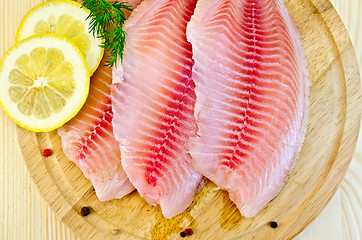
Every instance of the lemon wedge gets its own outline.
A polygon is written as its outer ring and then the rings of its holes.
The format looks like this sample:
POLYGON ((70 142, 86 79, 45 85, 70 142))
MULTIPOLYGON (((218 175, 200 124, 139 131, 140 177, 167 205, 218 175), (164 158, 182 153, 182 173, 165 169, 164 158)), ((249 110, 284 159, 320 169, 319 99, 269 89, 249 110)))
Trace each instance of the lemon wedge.
POLYGON ((90 19, 86 20, 89 14, 89 9, 81 8, 81 4, 74 1, 66 0, 52 0, 54 1, 45 2, 38 5, 31 9, 23 18, 17 31, 15 39, 17 42, 35 34, 45 34, 47 33, 60 35, 67 38, 76 44, 86 59, 91 76, 100 64, 104 51, 100 46, 102 44, 102 40, 90 34, 88 30, 89 29, 90 19))
POLYGON ((47 132, 55 129, 61 126, 75 116, 80 110, 87 98, 89 91, 89 85, 90 77, 88 67, 83 55, 74 43, 63 37, 51 34, 38 34, 30 37, 17 43, 9 49, 3 58, 0 64, 0 104, 6 114, 15 122, 22 127, 35 132, 47 132))

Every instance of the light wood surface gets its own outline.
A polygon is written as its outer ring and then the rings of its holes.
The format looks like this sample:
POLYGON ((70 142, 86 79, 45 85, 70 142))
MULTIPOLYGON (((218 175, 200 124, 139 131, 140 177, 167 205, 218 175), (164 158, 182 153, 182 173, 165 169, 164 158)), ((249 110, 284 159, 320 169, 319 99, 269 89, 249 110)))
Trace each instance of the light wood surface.
MULTIPOLYGON (((1 197, 0 214, 0 239, 76 239, 75 235, 57 219, 37 192, 27 173, 24 162, 21 157, 15 133, 16 126, 1 112, 0 117, 1 126, 0 145, 1 162, 0 173, 0 193, 1 197)), ((311 111, 311 115, 321 117, 327 126, 320 126, 324 129, 329 129, 327 120, 335 118, 335 125, 339 128, 321 137, 327 140, 323 143, 333 150, 337 157, 341 154, 342 161, 331 162, 332 156, 324 156, 323 163, 319 163, 315 166, 325 171, 324 174, 318 173, 323 177, 315 176, 316 179, 328 180, 334 167, 345 167, 339 162, 346 163, 349 156, 342 158, 344 154, 348 155, 348 141, 353 141, 353 137, 349 137, 348 134, 356 134, 356 132, 342 134, 345 129, 352 129, 356 127, 353 122, 343 122, 343 112, 354 113, 353 109, 361 108, 350 103, 347 96, 357 90, 357 86, 349 92, 339 89, 345 87, 336 76, 342 73, 347 76, 346 81, 353 79, 353 57, 353 50, 348 47, 348 39, 333 34, 343 29, 335 17, 333 10, 326 5, 322 4, 326 1, 315 1, 320 9, 325 22, 321 25, 326 24, 333 31, 325 33, 329 40, 336 39, 337 51, 330 54, 322 53, 315 50, 312 45, 305 47, 312 55, 308 60, 313 62, 316 57, 320 57, 319 53, 324 55, 325 64, 324 69, 314 66, 314 73, 312 89, 314 84, 314 95, 325 93, 338 97, 331 102, 323 102, 324 106, 318 101, 318 96, 312 105, 316 109, 311 111), (344 107, 337 106, 333 111, 325 115, 319 113, 318 108, 329 108, 340 101, 344 101, 344 107), (319 89, 322 80, 328 76, 324 72, 331 74, 326 88, 319 89), (341 148, 346 151, 337 153, 341 148), (333 68, 327 68, 332 62, 333 68), (326 163, 331 165, 325 168, 326 163), (338 51, 342 53, 339 58, 338 51), (341 147, 338 147, 341 140, 341 147), (330 69, 335 69, 332 73, 330 69), (327 139, 330 135, 332 139, 327 139)), ((28 144, 21 146, 36 157, 34 161, 27 161, 34 178, 43 179, 36 184, 41 188, 50 184, 54 179, 47 179, 47 174, 37 167, 47 167, 52 176, 66 176, 65 181, 56 188, 49 188, 47 199, 58 199, 57 189, 62 188, 65 197, 73 187, 87 192, 84 196, 81 192, 66 198, 68 202, 77 202, 74 210, 57 201, 49 203, 60 208, 54 209, 64 221, 72 224, 73 228, 85 220, 76 213, 81 205, 96 202, 92 206, 96 211, 86 218, 88 223, 97 224, 100 217, 107 214, 111 207, 103 205, 95 200, 93 194, 89 192, 90 186, 82 177, 78 170, 63 158, 59 148, 59 138, 55 133, 34 135, 30 133, 21 135, 27 139, 28 144), (48 146, 53 145, 56 153, 51 160, 45 163, 41 157, 38 149, 32 147, 33 141, 37 141, 41 148, 46 144, 48 146), (69 167, 64 173, 55 171, 59 168, 65 169, 69 167), (75 186, 71 177, 80 179, 75 186), (80 194, 82 201, 76 201, 80 194), (54 157, 60 157, 60 161, 56 161, 54 157), (38 174, 33 173, 36 169, 38 174)), ((359 172, 361 171, 361 162, 354 161, 345 179, 337 193, 317 220, 296 238, 301 239, 360 239, 361 235, 361 206, 361 180, 359 172)), ((14 34, 22 16, 39 1, 2 0, 0 4, 0 31, 1 35, 0 56, 13 44, 14 34)), ((289 216, 289 220, 293 219, 287 213, 279 213, 278 217, 282 224, 276 234, 284 234, 289 231, 297 232, 301 224, 301 218, 296 218, 297 222, 291 222, 287 230, 284 226, 289 223, 281 221, 285 215, 289 216)), ((310 206, 301 215, 309 221, 313 220, 313 216, 323 207, 324 203, 316 204, 312 198, 308 203, 304 201, 304 205, 310 206), (308 214, 308 210, 314 212, 313 214, 308 214)), ((265 236, 270 236, 271 230, 262 225, 261 230, 257 227, 270 220, 261 217, 259 223, 248 226, 244 219, 238 232, 250 228, 255 228, 265 236)), ((113 228, 119 228, 121 220, 116 217, 108 216, 107 224, 102 223, 103 231, 108 235, 113 228), (118 221, 113 225, 109 225, 113 221, 118 221)), ((224 204, 230 206, 223 194, 216 193, 211 186, 204 196, 215 196, 215 208, 224 204)), ((315 149, 314 145, 310 142, 308 150, 306 144, 302 151, 302 160, 308 157, 309 151, 315 149)), ((335 189, 321 186, 317 191, 315 197, 321 192, 331 194, 335 189)), ((316 130, 312 130, 313 123, 306 137, 313 138, 318 136, 316 130)), ((289 211, 294 213, 294 217, 302 211, 294 206, 289 211)), ((345 13, 350 22, 356 21, 354 25, 357 29, 358 17, 354 19, 345 13)), ((323 46, 329 50, 334 48, 331 42, 327 41, 323 46)), ((312 15, 300 15, 300 21, 308 16, 317 17, 313 20, 319 20, 314 12, 312 15)), ((361 7, 359 1, 355 0, 356 5, 349 6, 354 10, 361 7)), ((361 31, 350 31, 352 38, 359 35, 361 31)), ((278 206, 277 198, 271 205, 269 210, 278 206)), ((89 239, 94 232, 88 231, 85 238, 89 239)), ((152 211, 148 212, 143 206, 144 211, 142 214, 153 214, 152 211)), ((355 43, 360 42, 362 38, 355 37, 355 43)), ((134 228, 139 223, 123 227, 134 228)), ((292 203, 299 202, 300 195, 297 200, 290 199, 292 203)), ((304 28, 304 34, 308 35, 308 29, 304 28)), ((54 178, 56 182, 60 182, 62 178, 54 178)), ((160 230, 165 222, 159 222, 160 230)), ((288 1, 289 5, 298 1, 288 1)), ((356 158, 362 155, 357 151, 356 158)), ((327 200, 323 193, 321 199, 327 200)), ((86 229, 78 229, 77 232, 84 231, 86 229)), ((211 231, 220 230, 214 227, 211 231)), ((336 6, 341 3, 335 1, 336 6)), ((279 198, 283 198, 283 191, 279 198)), ((224 227, 231 227, 226 223, 224 227)), ((213 239, 220 239, 213 235, 213 239)), ((195 209, 204 207, 196 206, 195 209)), ((225 211, 227 216, 230 211, 225 211)), ((359 53, 359 59, 361 59, 361 53, 359 53)), ((116 236, 122 236, 123 232, 116 236)), ((301 10, 299 14, 304 14, 301 10)), ((133 200, 130 204, 135 204, 133 200)), ((154 236, 158 235, 154 231, 154 236)), ((310 1, 302 1, 306 3, 310 1)))

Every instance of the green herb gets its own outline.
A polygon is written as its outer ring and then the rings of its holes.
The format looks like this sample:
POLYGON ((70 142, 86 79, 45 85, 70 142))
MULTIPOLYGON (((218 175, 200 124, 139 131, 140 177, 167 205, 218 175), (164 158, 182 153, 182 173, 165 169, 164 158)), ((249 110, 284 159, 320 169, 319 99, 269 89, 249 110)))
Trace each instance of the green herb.
POLYGON ((124 2, 118 2, 116 1, 110 2, 106 0, 84 0, 81 7, 87 8, 91 11, 87 19, 90 19, 90 32, 92 32, 94 36, 100 37, 103 41, 101 47, 105 49, 108 54, 108 59, 105 64, 110 67, 117 64, 117 59, 123 59, 123 51, 124 49, 126 32, 122 29, 122 25, 126 18, 123 10, 132 11, 131 7, 124 2))

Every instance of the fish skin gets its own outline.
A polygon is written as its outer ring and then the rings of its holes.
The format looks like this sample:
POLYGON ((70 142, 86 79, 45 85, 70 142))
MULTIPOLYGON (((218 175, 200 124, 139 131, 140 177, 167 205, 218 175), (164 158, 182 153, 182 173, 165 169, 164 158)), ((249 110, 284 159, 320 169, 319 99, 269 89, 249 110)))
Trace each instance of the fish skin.
POLYGON ((253 217, 271 200, 275 197, 284 185, 293 167, 304 140, 308 113, 308 102, 309 88, 308 71, 301 39, 298 30, 289 16, 282 0, 199 0, 195 12, 187 28, 187 39, 192 43, 194 64, 192 77, 196 85, 196 96, 195 115, 199 130, 197 136, 189 139, 189 148, 193 166, 196 170, 228 192, 231 199, 244 217, 253 217))
POLYGON ((94 187, 98 199, 102 201, 121 198, 135 189, 131 184, 121 166, 121 156, 118 144, 113 134, 112 120, 113 116, 110 93, 110 88, 112 80, 112 72, 111 68, 104 66, 106 58, 105 56, 99 67, 91 78, 90 87, 90 92, 87 101, 79 113, 70 121, 57 130, 61 137, 63 151, 67 157, 81 169, 85 177, 89 179, 94 187))
POLYGON ((186 26, 192 14, 197 0, 186 1, 182 0, 145 0, 136 9, 124 25, 124 29, 127 33, 123 62, 113 70, 112 102, 114 111, 113 127, 116 138, 119 142, 122 155, 122 165, 130 180, 144 199, 151 205, 160 205, 164 217, 170 218, 184 211, 191 203, 203 176, 192 169, 190 156, 187 150, 187 144, 189 136, 195 136, 197 129, 194 117, 194 107, 195 99, 194 84, 191 78, 193 63, 191 45, 186 39, 186 26))

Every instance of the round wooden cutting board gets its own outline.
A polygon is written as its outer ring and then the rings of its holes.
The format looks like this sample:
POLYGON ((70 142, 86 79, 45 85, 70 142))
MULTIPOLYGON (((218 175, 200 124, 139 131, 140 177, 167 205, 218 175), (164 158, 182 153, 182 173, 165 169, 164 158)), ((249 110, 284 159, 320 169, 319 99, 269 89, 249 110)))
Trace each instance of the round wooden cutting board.
POLYGON ((169 220, 163 217, 159 208, 149 206, 136 191, 122 199, 103 202, 98 201, 90 181, 85 179, 78 167, 66 158, 62 151, 60 138, 56 131, 48 133, 34 133, 18 127, 18 136, 21 149, 30 174, 38 187, 40 192, 61 220, 83 239, 181 239, 179 232, 186 228, 193 228, 194 234, 187 239, 291 239, 315 219, 336 191, 350 162, 359 131, 361 99, 360 82, 357 62, 354 51, 346 30, 335 10, 328 0, 285 0, 286 4, 301 33, 309 66, 310 80, 310 109, 308 127, 304 144, 294 169, 281 192, 254 218, 243 218, 225 192, 218 189, 214 184, 207 182, 204 188, 198 193, 190 207, 183 213, 169 220), (90 207, 91 211, 88 216, 82 217, 79 210, 84 206, 90 207), (43 148, 51 148, 54 154, 47 158, 42 157, 43 148), (278 228, 270 228, 270 221, 277 221, 278 228))

